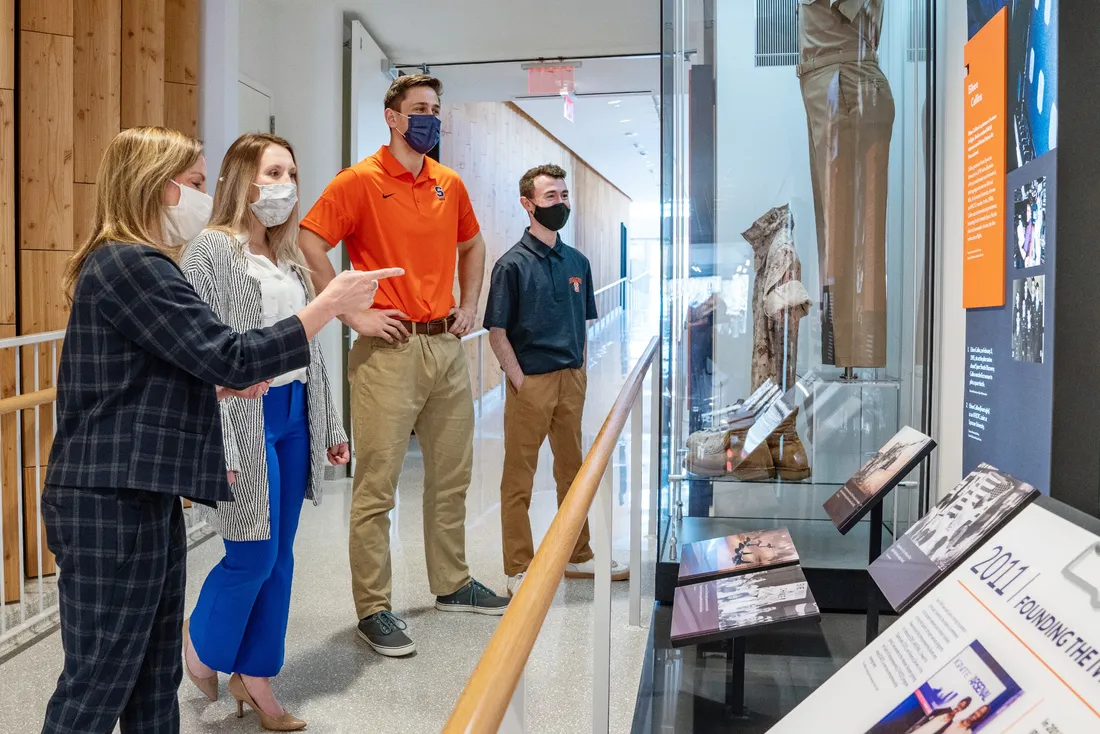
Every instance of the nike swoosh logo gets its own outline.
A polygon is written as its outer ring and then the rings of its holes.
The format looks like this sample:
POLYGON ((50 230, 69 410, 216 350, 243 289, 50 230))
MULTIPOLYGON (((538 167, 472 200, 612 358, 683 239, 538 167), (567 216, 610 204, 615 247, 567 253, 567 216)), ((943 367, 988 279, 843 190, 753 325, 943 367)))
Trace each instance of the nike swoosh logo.
POLYGON ((394 194, 390 193, 392 194, 383 194, 382 197, 384 199, 392 197, 394 194))

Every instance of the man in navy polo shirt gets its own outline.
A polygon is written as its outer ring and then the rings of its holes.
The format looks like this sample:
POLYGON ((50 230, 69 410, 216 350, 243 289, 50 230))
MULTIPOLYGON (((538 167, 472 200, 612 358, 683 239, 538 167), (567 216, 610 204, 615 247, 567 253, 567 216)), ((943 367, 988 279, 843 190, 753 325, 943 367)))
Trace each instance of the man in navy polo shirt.
MULTIPOLYGON (((519 242, 500 258, 493 269, 484 325, 490 332, 490 343, 508 379, 504 424, 505 459, 501 490, 501 506, 504 564, 510 595, 515 593, 533 557, 534 549, 528 513, 539 451, 548 436, 553 454, 558 505, 562 502, 583 460, 581 429, 587 381, 585 369, 587 321, 598 318, 590 265, 584 254, 562 242, 557 232, 565 226, 571 212, 565 170, 553 164, 530 169, 520 180, 520 202, 529 215, 530 225, 519 242)), ((595 570, 586 522, 574 547, 565 577, 594 579, 595 570)), ((629 576, 628 566, 612 560, 612 580, 626 580, 629 576)))

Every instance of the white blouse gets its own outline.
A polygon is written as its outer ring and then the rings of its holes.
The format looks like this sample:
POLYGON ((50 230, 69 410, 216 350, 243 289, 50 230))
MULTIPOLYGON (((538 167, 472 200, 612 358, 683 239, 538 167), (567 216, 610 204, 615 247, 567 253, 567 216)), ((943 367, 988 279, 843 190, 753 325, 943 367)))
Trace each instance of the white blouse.
MULTIPOLYGON (((248 263, 248 274, 259 282, 262 295, 262 325, 266 328, 294 315, 306 306, 306 294, 302 282, 288 263, 276 264, 266 257, 252 252, 247 243, 248 235, 236 235, 243 246, 242 251, 248 263)), ((296 381, 306 384, 308 380, 308 369, 302 368, 277 377, 272 383, 272 387, 284 386, 296 381)))

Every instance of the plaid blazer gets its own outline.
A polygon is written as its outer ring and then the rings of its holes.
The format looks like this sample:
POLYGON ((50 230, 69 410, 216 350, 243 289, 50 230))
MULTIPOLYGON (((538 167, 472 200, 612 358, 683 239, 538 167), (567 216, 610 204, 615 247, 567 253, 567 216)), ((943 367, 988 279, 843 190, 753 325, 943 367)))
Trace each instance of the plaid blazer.
POLYGON ((148 246, 106 242, 90 254, 78 278, 60 360, 57 381, 57 425, 45 482, 51 486, 134 489, 185 496, 204 504, 233 499, 227 479, 220 418, 214 384, 239 390, 310 364, 310 346, 299 318, 289 318, 268 329, 238 333, 218 319, 170 258, 148 246))

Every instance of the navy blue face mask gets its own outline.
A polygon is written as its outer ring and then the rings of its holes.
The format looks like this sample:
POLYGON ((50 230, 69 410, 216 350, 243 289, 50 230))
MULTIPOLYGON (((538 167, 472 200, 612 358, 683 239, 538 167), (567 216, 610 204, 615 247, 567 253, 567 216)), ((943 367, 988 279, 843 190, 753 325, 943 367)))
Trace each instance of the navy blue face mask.
POLYGON ((440 138, 441 120, 433 114, 413 114, 406 116, 408 120, 408 127, 403 136, 410 147, 419 154, 428 154, 438 143, 440 138))

